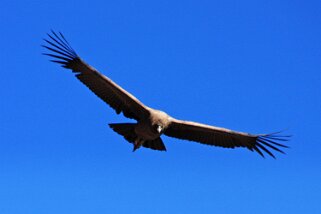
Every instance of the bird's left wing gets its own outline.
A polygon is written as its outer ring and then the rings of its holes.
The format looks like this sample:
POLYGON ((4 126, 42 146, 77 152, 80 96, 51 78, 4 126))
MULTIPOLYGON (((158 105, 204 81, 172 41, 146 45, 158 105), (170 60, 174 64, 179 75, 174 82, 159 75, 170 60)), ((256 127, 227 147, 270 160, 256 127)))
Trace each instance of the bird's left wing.
POLYGON ((265 152, 274 158, 276 158, 270 150, 274 150, 279 152, 284 153, 279 147, 283 147, 288 148, 284 145, 277 142, 280 141, 285 141, 288 136, 281 136, 274 134, 270 134, 254 135, 246 133, 233 131, 228 129, 187 121, 179 120, 171 118, 171 122, 165 131, 164 134, 168 136, 186 140, 198 142, 204 144, 223 147, 227 148, 244 147, 249 149, 249 150, 258 152, 261 156, 265 157, 264 156, 263 152, 265 152))
POLYGON ((42 45, 47 49, 53 53, 43 53, 53 58, 52 62, 59 63, 65 68, 71 69, 76 75, 74 75, 94 93, 114 109, 118 113, 123 112, 124 115, 129 118, 136 119, 138 122, 141 118, 145 118, 149 114, 148 107, 141 103, 138 99, 111 80, 83 61, 75 52, 61 33, 58 34, 52 31, 52 35, 48 34, 51 40, 44 39, 48 45, 42 45))

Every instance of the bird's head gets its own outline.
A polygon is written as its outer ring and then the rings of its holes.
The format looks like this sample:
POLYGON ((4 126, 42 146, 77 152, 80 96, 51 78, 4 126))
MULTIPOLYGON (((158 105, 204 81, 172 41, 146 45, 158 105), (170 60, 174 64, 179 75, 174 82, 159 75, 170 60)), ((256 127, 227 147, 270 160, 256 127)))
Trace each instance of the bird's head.
POLYGON ((157 131, 157 133, 161 134, 163 130, 163 126, 160 124, 156 124, 152 127, 157 131))

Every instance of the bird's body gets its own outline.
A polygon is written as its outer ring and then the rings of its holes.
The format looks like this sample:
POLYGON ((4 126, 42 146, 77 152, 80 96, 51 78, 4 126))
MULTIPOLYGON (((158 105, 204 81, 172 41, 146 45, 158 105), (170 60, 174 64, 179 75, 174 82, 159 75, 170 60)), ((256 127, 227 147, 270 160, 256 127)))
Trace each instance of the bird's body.
POLYGON ((143 118, 136 123, 130 124, 127 123, 123 124, 110 124, 110 127, 118 133, 122 135, 130 142, 134 143, 134 151, 141 146, 149 146, 148 148, 159 150, 166 150, 164 145, 161 140, 160 137, 167 128, 171 121, 171 117, 164 112, 157 110, 149 108, 149 114, 144 118, 143 118))
POLYGON ((228 129, 192 122, 175 119, 162 111, 153 109, 144 105, 134 96, 125 90, 110 79, 99 72, 94 68, 83 61, 75 52, 61 33, 57 34, 52 31, 52 35, 48 34, 52 41, 44 40, 51 46, 43 46, 47 49, 56 54, 44 54, 55 58, 51 61, 61 64, 64 67, 72 70, 77 78, 99 97, 115 110, 117 114, 122 112, 126 117, 136 120, 136 123, 119 123, 109 124, 114 131, 121 135, 134 146, 134 151, 142 146, 156 150, 165 151, 166 149, 161 137, 164 134, 168 136, 186 140, 198 142, 204 144, 224 147, 227 148, 244 147, 257 152, 263 156, 263 151, 274 157, 268 148, 284 153, 277 147, 288 147, 276 141, 284 141, 287 136, 281 136, 274 134, 266 134, 256 135, 240 132, 233 131, 228 129))
POLYGON ((167 128, 170 122, 170 116, 166 114, 166 113, 159 110, 150 109, 150 114, 147 118, 140 121, 136 124, 135 129, 135 133, 139 136, 146 140, 154 140, 159 137, 162 134, 162 130, 167 128))

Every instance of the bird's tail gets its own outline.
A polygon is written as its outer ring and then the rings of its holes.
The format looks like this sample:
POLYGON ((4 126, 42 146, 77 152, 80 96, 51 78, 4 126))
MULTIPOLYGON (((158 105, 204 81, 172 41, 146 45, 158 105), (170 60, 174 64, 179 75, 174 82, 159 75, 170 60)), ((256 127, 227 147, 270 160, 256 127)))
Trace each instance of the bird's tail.
POLYGON ((113 124, 109 124, 110 128, 111 128, 117 133, 120 135, 122 135, 128 142, 133 143, 134 143, 137 138, 137 136, 135 132, 135 124, 133 123, 115 123, 113 124))

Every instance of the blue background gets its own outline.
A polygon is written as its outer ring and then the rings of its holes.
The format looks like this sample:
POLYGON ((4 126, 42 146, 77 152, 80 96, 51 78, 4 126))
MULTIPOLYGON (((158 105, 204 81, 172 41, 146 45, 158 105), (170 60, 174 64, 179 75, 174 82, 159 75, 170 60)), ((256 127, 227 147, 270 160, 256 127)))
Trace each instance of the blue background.
POLYGON ((321 60, 321 2, 292 0, 278 1, 231 0, 219 1, 129 1, 20 1, 2 0, 0 10, 1 59, 0 98, 0 214, 72 213, 321 213, 320 203, 321 193, 321 146, 320 142, 321 120, 321 60), (143 148, 132 154, 132 146, 108 127, 107 123, 129 121, 113 111, 74 78, 71 72, 49 62, 47 57, 40 55, 44 50, 40 46, 50 29, 62 31, 81 57, 151 107, 163 110, 175 117, 252 133, 267 133, 286 129, 285 134, 293 134, 285 155, 277 154, 277 159, 263 158, 245 149, 227 149, 212 147, 166 137, 162 137, 169 152, 158 152, 143 148))

